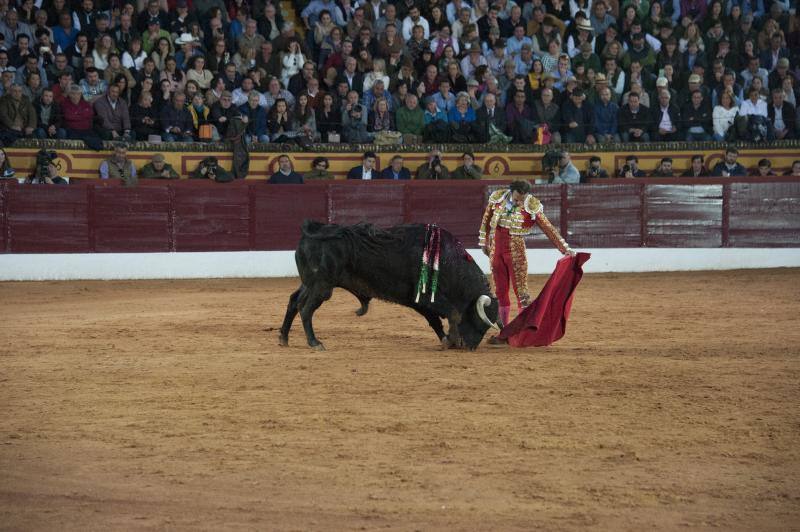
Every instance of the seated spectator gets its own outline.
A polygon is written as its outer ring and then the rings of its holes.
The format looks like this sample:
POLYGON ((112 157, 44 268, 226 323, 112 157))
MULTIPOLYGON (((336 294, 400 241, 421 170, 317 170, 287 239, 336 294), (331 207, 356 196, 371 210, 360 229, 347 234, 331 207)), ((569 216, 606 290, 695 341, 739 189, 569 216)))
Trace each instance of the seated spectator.
POLYGON ((446 114, 455 106, 455 96, 450 91, 450 81, 446 78, 442 78, 439 82, 438 87, 438 91, 432 96, 438 107, 440 109, 446 114))
POLYGON ((469 124, 475 122, 476 118, 475 112, 470 103, 469 95, 465 92, 460 92, 457 97, 455 105, 448 111, 448 120, 451 125, 459 126, 463 124, 469 124))
POLYGON ((594 107, 594 119, 596 139, 599 143, 620 142, 618 120, 619 107, 611 99, 611 90, 607 87, 603 87, 599 93, 600 101, 594 107))
POLYGON ((277 143, 284 143, 296 137, 296 132, 293 128, 292 118, 289 111, 287 101, 281 98, 279 98, 268 112, 267 122, 268 126, 268 134, 272 142, 277 143))
POLYGON ((220 139, 225 139, 230 121, 241 116, 241 114, 237 107, 232 105, 232 94, 227 90, 222 93, 219 101, 212 105, 209 120, 217 132, 220 139))
POLYGON ((310 107, 307 94, 301 92, 297 97, 292 115, 292 128, 297 134, 296 138, 300 142, 313 142, 318 139, 319 135, 317 131, 315 111, 310 107))
POLYGON ((160 153, 156 153, 152 157, 151 161, 143 166, 140 172, 140 179, 178 179, 180 177, 170 164, 166 163, 164 155, 160 153))
POLYGON ((247 102, 239 107, 239 109, 246 124, 244 138, 246 143, 258 142, 265 143, 269 142, 269 137, 267 133, 267 114, 263 107, 259 104, 261 96, 258 92, 250 91, 247 102))
POLYGON ((203 94, 198 92, 193 97, 191 103, 187 108, 192 118, 193 131, 194 131, 198 140, 202 141, 215 140, 219 140, 218 134, 210 122, 210 108, 205 104, 203 94))
POLYGON ((787 171, 786 171, 784 175, 786 175, 800 177, 800 160, 795 160, 792 164, 791 168, 787 171))
POLYGON ((375 103, 381 98, 386 99, 390 109, 392 109, 391 105, 392 97, 391 93, 386 89, 383 80, 379 79, 374 82, 374 83, 370 91, 365 91, 362 101, 364 107, 373 112, 375 103))
POLYGON ((343 121, 342 130, 343 141, 353 143, 368 143, 372 141, 375 136, 367 131, 366 123, 363 120, 364 110, 360 104, 356 104, 350 110, 343 121))
POLYGON ((772 164, 770 160, 766 159, 762 159, 758 161, 757 168, 755 174, 759 177, 768 177, 777 175, 772 169, 772 164))
POLYGON ((54 97, 54 101, 60 106, 66 98, 69 88, 74 83, 72 74, 66 72, 59 75, 57 83, 52 86, 54 97))
POLYGON ((506 129, 506 115, 505 111, 500 109, 497 103, 497 98, 493 93, 488 93, 483 98, 483 103, 476 113, 476 119, 479 136, 481 142, 489 142, 493 135, 503 134, 506 129))
POLYGON ((379 179, 398 180, 411 180, 411 175, 409 169, 403 166, 403 157, 400 155, 396 155, 391 158, 389 166, 380 171, 379 179))
POLYGON ((105 140, 114 140, 119 139, 134 140, 132 131, 129 111, 127 103, 119 97, 120 87, 116 85, 110 85, 105 95, 94 100, 93 106, 95 114, 97 118, 99 129, 99 136, 105 140))
POLYGON ((696 141, 708 141, 712 139, 712 118, 711 111, 706 102, 701 91, 696 89, 691 95, 691 102, 682 109, 681 115, 686 134, 685 140, 689 142, 696 141))
POLYGON ((772 89, 771 98, 771 102, 768 107, 768 114, 769 122, 774 132, 775 139, 779 140, 796 138, 797 134, 797 117, 795 107, 784 101, 784 91, 780 88, 772 89))
POLYGON ((588 167, 585 174, 585 179, 604 178, 609 178, 609 174, 605 169, 601 167, 601 158, 597 156, 592 156, 589 160, 588 167))
POLYGON ((450 179, 449 169, 442 163, 440 150, 434 148, 429 154, 428 161, 422 164, 417 170, 416 175, 416 179, 421 180, 433 180, 450 179))
POLYGON ((271 175, 267 182, 271 184, 303 184, 304 180, 302 175, 294 171, 292 163, 288 155, 283 154, 278 157, 279 168, 278 171, 271 175))
POLYGON ((435 98, 431 96, 426 99, 426 108, 424 112, 424 119, 423 140, 426 142, 447 142, 449 139, 449 128, 447 124, 447 117, 444 111, 438 108, 435 98))
POLYGON ((690 167, 685 171, 681 175, 681 177, 708 177, 710 174, 708 170, 704 164, 704 158, 701 154, 692 156, 690 167))
POLYGON ((375 109, 369 112, 367 132, 376 133, 383 131, 386 132, 391 132, 396 131, 395 120, 392 112, 390 111, 388 101, 384 98, 379 98, 375 103, 375 109))
POLYGON ((377 158, 374 152, 364 152, 362 159, 362 164, 358 166, 351 168, 347 175, 347 179, 367 180, 378 179, 378 171, 376 167, 376 160, 377 158))
POLYGON ((560 153, 558 165, 553 171, 550 181, 551 183, 562 184, 579 184, 581 178, 580 173, 571 161, 570 153, 564 151, 560 153))
POLYGON ((161 136, 162 131, 159 126, 159 116, 157 111, 153 105, 153 99, 152 95, 148 90, 139 94, 138 102, 132 106, 130 111, 132 127, 136 137, 141 140, 148 140, 150 136, 161 136))
POLYGON ((525 144, 530 144, 533 142, 536 129, 536 119, 533 109, 527 104, 525 92, 519 91, 514 94, 513 100, 506 108, 506 117, 507 131, 511 136, 514 142, 525 144))
POLYGON ((266 107, 266 100, 264 96, 256 90, 254 82, 252 78, 247 77, 242 80, 241 86, 232 91, 232 99, 233 105, 240 107, 248 103, 249 94, 256 94, 259 98, 259 105, 266 107))
POLYGON ((680 117, 680 113, 676 105, 671 103, 671 96, 668 90, 661 90, 658 95, 658 102, 652 109, 651 113, 652 133, 654 141, 675 141, 679 140, 678 128, 681 124, 680 117))
POLYGON ((44 89, 41 76, 38 72, 30 72, 25 79, 25 83, 23 87, 23 94, 32 102, 37 101, 44 89))
POLYGON ((654 177, 674 177, 673 168, 673 162, 672 158, 665 157, 661 159, 659 164, 654 171, 652 175, 654 177))
POLYGON ((99 139, 93 129, 94 119, 94 111, 92 105, 83 98, 83 92, 78 85, 73 84, 68 91, 67 96, 62 105, 63 126, 66 130, 68 139, 99 139))
POLYGON ((193 120, 189 110, 186 107, 186 95, 182 92, 175 92, 172 97, 172 101, 171 105, 165 106, 160 113, 160 123, 163 133, 163 139, 167 142, 191 142, 194 140, 193 133, 193 120))
POLYGON ((266 93, 264 93, 266 111, 269 111, 278 99, 282 99, 286 102, 288 107, 294 106, 295 98, 288 90, 281 88, 280 81, 274 77, 269 80, 266 93))
POLYGON ((475 163, 475 157, 473 153, 469 152, 465 152, 462 156, 462 162, 463 164, 455 169, 451 177, 453 179, 474 179, 478 180, 483 178, 483 174, 480 168, 475 163))
POLYGON ((62 126, 62 118, 60 106, 54 102, 52 90, 48 88, 43 90, 41 97, 34 105, 38 119, 37 128, 35 132, 35 136, 40 139, 66 139, 66 132, 62 126))
POLYGON ((18 139, 22 137, 31 136, 37 127, 37 118, 35 109, 30 100, 23 95, 22 87, 18 84, 14 84, 10 88, 8 93, 0 97, 0 132, 0 140, 5 145, 11 145, 18 139))
POLYGON ((138 183, 138 179, 135 165, 127 157, 127 149, 125 145, 118 143, 113 147, 113 155, 109 158, 100 163, 99 174, 100 179, 122 179, 124 186, 133 186, 138 183))
POLYGON ((581 89, 575 89, 572 94, 569 101, 565 102, 562 108, 562 116, 563 128, 562 138, 564 142, 571 143, 584 143, 592 145, 596 142, 594 135, 595 130, 594 119, 594 114, 588 105, 584 105, 585 95, 581 89))
POLYGON ((85 70, 85 77, 80 81, 79 85, 82 90, 84 99, 91 103, 98 99, 107 93, 108 87, 108 83, 100 77, 99 71, 95 67, 91 67, 85 70))
POLYGON ((628 155, 626 159, 625 163, 621 169, 620 169, 618 177, 627 178, 634 178, 645 177, 645 172, 641 170, 638 166, 639 161, 637 156, 633 155, 628 155))
POLYGON ((15 179, 15 171, 11 165, 8 157, 4 149, 0 146, 0 179, 15 179))
POLYGON ((328 158, 320 156, 315 158, 312 162, 310 171, 303 174, 304 181, 309 180, 330 179, 334 179, 334 175, 328 170, 330 164, 328 158))
POLYGON ((396 125, 397 129, 403 136, 403 142, 406 144, 415 144, 422 141, 423 130, 425 125, 425 112, 419 107, 417 95, 409 93, 406 97, 404 105, 397 110, 396 115, 396 125))
POLYGON ((726 91, 720 95, 720 103, 714 109, 712 114, 713 128, 714 134, 713 138, 717 141, 723 141, 728 137, 728 132, 733 124, 735 119, 740 109, 734 105, 734 98, 732 92, 726 91))
POLYGON ((754 115, 766 118, 768 117, 768 107, 766 101, 761 96, 760 90, 752 86, 748 91, 748 98, 742 102, 738 115, 744 117, 754 115))
POLYGON ((201 55, 193 57, 191 60, 192 66, 188 71, 184 79, 187 81, 195 81, 198 85, 200 89, 205 90, 209 89, 214 78, 214 74, 205 68, 205 58, 201 55))
POLYGON ((322 98, 322 102, 320 106, 316 111, 317 123, 317 128, 322 142, 332 142, 329 139, 329 134, 340 135, 342 130, 341 117, 341 113, 334 105, 334 99, 332 95, 325 93, 322 98))
POLYGON ((724 160, 716 164, 712 170, 710 175, 717 177, 743 177, 747 175, 747 171, 741 164, 737 162, 738 156, 738 149, 731 147, 726 150, 724 160))

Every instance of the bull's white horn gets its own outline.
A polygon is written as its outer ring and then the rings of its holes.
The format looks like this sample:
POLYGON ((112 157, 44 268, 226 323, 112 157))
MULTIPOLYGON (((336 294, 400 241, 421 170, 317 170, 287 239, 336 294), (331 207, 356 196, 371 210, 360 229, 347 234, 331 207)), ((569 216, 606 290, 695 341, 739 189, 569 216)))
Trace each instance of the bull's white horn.
POLYGON ((476 311, 479 317, 484 323, 490 327, 495 328, 499 330, 500 328, 497 324, 490 321, 486 315, 485 310, 491 303, 491 298, 486 295, 481 295, 476 302, 476 311))

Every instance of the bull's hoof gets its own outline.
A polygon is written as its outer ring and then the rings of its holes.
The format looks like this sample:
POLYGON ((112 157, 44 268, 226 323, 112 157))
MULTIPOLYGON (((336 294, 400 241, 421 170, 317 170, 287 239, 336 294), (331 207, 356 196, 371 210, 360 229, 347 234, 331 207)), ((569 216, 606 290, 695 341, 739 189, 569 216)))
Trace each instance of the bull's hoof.
POLYGON ((491 346, 503 346, 508 345, 508 340, 499 338, 498 336, 493 336, 487 340, 487 344, 491 346))
POLYGON ((312 345, 311 348, 316 351, 323 352, 321 351, 326 351, 326 349, 322 343, 317 343, 316 345, 312 345))
POLYGON ((449 349, 450 347, 450 343, 449 338, 446 336, 440 340, 440 350, 445 351, 449 349))
POLYGON ((364 316, 367 313, 368 309, 367 307, 361 307, 355 311, 355 314, 360 317, 360 316, 364 316))
POLYGON ((280 335, 279 338, 279 345, 285 347, 289 346, 288 337, 289 336, 280 335))

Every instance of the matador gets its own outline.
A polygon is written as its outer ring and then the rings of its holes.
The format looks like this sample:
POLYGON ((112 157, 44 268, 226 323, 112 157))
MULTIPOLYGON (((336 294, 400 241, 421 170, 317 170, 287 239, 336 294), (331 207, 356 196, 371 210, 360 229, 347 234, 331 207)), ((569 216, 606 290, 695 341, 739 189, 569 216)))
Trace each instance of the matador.
POLYGON ((493 283, 499 306, 498 318, 502 326, 508 324, 511 306, 509 288, 513 287, 519 310, 532 302, 527 281, 528 269, 526 254, 525 236, 531 234, 534 224, 538 226, 562 254, 575 255, 573 251, 544 214, 541 202, 530 193, 532 187, 528 181, 513 181, 508 189, 496 191, 490 195, 479 231, 479 244, 490 260, 493 283))

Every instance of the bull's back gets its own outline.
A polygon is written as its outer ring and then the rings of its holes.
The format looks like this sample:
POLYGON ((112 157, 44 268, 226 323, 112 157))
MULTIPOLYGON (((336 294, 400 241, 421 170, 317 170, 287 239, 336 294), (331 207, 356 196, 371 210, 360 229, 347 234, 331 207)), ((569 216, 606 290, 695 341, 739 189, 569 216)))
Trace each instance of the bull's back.
MULTIPOLYGON (((352 241, 341 236, 346 227, 316 223, 310 227, 304 226, 304 231, 296 253, 296 261, 301 279, 307 286, 319 284, 346 289, 356 294, 406 305, 412 304, 415 298, 425 242, 426 226, 421 224, 411 224, 396 226, 380 232, 381 238, 352 241)), ((446 230, 441 230, 441 249, 439 283, 440 293, 450 295, 455 299, 473 300, 479 293, 488 293, 488 285, 482 271, 467 254, 460 242, 446 230), (464 290, 477 292, 465 294, 464 290)))

